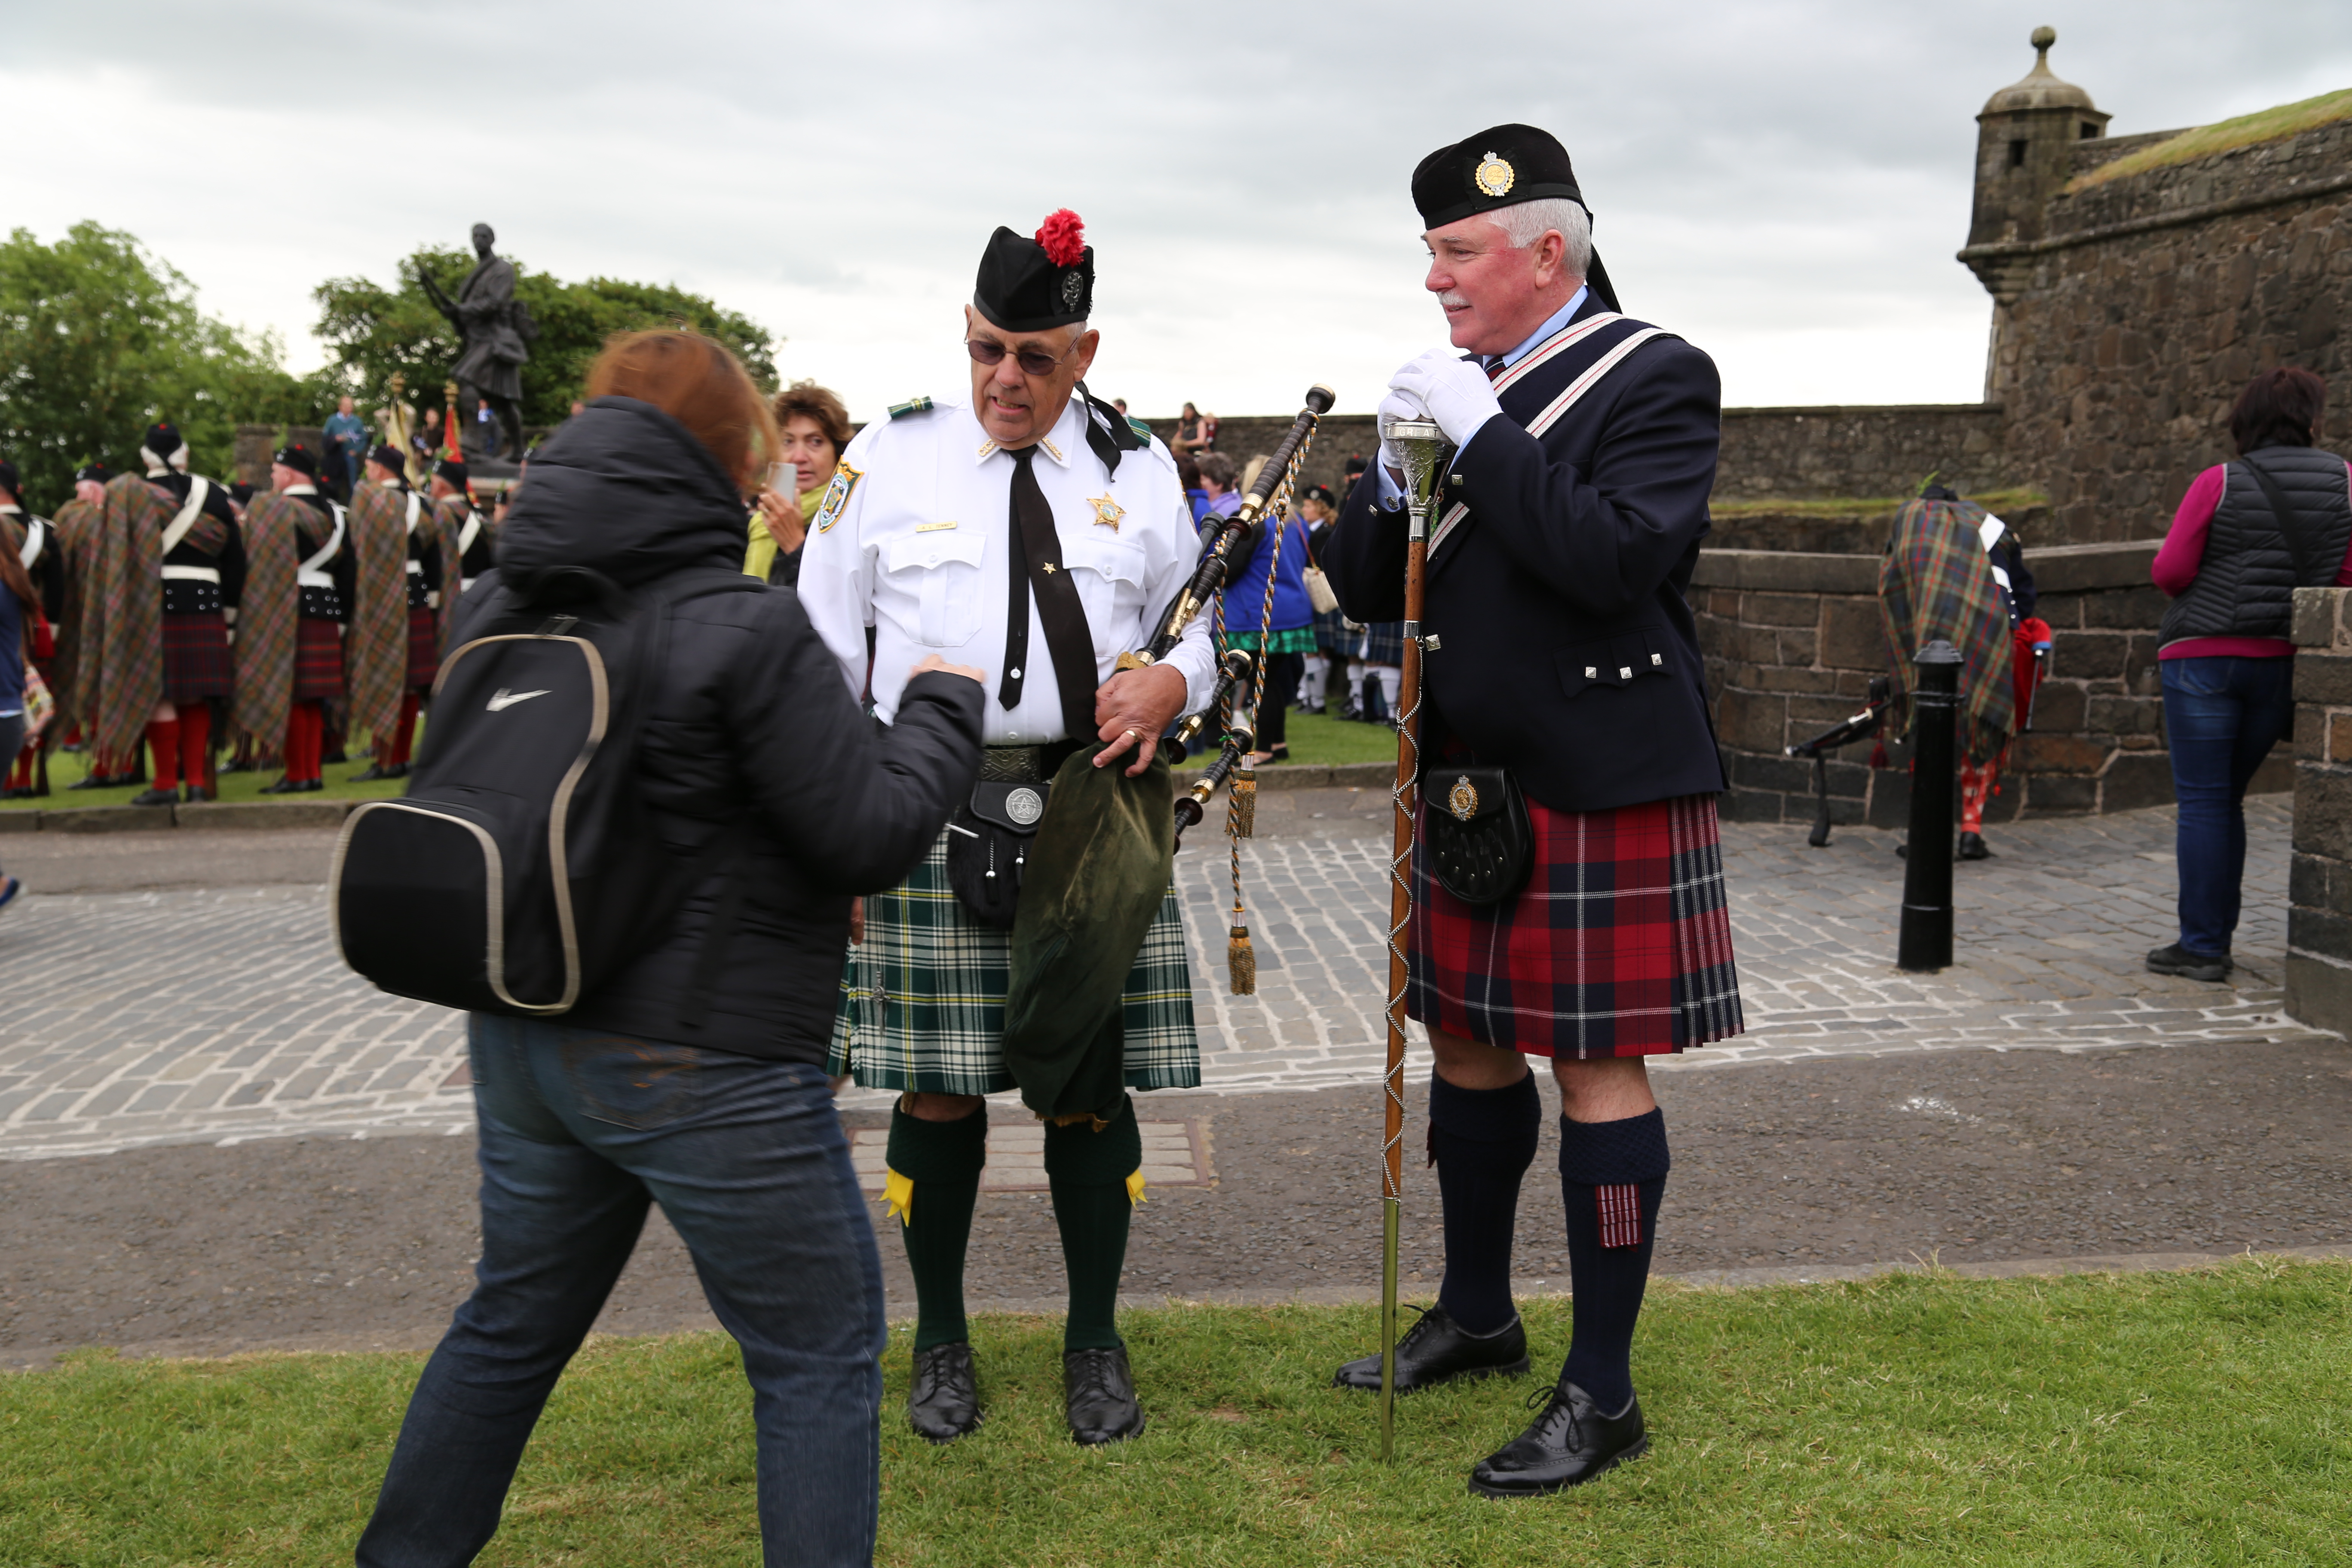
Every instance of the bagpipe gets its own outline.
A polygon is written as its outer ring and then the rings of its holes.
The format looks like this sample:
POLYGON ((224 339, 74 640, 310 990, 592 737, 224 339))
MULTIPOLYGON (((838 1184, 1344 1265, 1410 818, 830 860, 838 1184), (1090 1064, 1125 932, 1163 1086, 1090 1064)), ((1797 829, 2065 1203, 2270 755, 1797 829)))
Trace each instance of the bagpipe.
POLYGON ((1785 755, 1794 758, 1812 760, 1818 805, 1816 819, 1807 840, 1811 847, 1827 847, 1831 837, 1831 809, 1826 768, 1827 753, 1845 745, 1878 735, 1892 700, 1892 679, 1884 675, 1870 678, 1866 706, 1818 736, 1784 747, 1785 755))
POLYGON ((1213 714, 1220 721, 1223 737, 1217 757, 1174 803, 1176 848, 1181 849, 1182 833, 1203 819, 1207 804, 1221 785, 1228 786, 1227 834, 1232 842, 1233 909, 1228 948, 1229 986, 1234 995, 1255 994, 1255 959, 1244 921, 1240 885, 1239 841, 1253 834, 1255 781, 1248 759, 1256 740, 1255 702, 1263 700, 1262 668, 1283 536, 1297 479, 1320 420, 1336 401, 1328 386, 1310 386, 1294 424, 1259 470, 1234 514, 1215 520, 1192 574, 1156 619, 1157 630, 1142 649, 1119 656, 1118 669, 1151 667, 1173 650, 1192 621, 1215 600, 1222 632, 1222 590, 1253 558, 1265 528, 1276 529, 1276 554, 1268 568, 1265 604, 1258 621, 1259 652, 1230 647, 1219 658, 1217 677, 1208 702, 1160 739, 1161 748, 1177 763, 1191 753, 1213 714), (1234 696, 1244 681, 1254 685, 1248 711, 1235 712, 1234 696))

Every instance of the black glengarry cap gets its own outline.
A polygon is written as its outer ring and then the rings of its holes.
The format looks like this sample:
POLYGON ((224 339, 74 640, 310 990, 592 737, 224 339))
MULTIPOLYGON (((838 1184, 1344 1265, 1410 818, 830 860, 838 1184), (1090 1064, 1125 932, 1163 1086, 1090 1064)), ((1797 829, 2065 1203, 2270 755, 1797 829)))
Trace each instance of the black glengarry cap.
MULTIPOLYGON (((1468 217, 1537 200, 1558 198, 1573 201, 1591 216, 1565 147, 1549 132, 1527 124, 1508 123, 1490 128, 1429 154, 1415 167, 1411 183, 1412 196, 1425 229, 1439 228, 1468 217)), ((1596 251, 1591 258, 1586 279, 1592 290, 1612 310, 1619 309, 1612 286, 1596 251)))
POLYGON ((1010 332, 1039 331, 1087 320, 1091 311, 1095 253, 1084 241, 1083 223, 1074 212, 1061 208, 1047 217, 1034 237, 1024 237, 1001 226, 991 237, 979 266, 972 304, 997 329, 1010 332))
POLYGON ((272 462, 291 468, 315 481, 319 473, 315 456, 300 444, 290 444, 274 452, 272 462))

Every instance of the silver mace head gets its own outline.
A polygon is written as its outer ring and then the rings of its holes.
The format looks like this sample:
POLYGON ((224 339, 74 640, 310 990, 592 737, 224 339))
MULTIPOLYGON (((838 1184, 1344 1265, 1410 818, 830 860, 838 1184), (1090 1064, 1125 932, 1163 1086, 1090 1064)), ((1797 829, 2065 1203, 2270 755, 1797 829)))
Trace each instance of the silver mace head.
POLYGON ((1441 426, 1433 421, 1391 417, 1383 424, 1383 437, 1388 445, 1402 457, 1405 471, 1405 489, 1408 499, 1417 510, 1425 510, 1432 502, 1438 477, 1453 453, 1441 426))

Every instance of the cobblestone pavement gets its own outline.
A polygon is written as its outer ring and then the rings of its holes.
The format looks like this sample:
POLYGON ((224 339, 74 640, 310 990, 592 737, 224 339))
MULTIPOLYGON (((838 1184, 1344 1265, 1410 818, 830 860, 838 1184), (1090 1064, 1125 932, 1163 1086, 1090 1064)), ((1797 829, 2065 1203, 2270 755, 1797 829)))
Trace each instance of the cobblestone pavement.
MULTIPOLYGON (((1958 964, 1938 975, 1904 975, 1891 967, 1902 868, 1887 834, 1847 827, 1826 850, 1808 849, 1799 826, 1729 825, 1725 837, 1737 949, 1750 1034, 1667 1065, 1692 1071, 1757 1060, 1971 1047, 2083 1049, 2308 1036, 2279 1014, 2288 815, 2284 797, 2260 797, 2249 806, 2250 858, 2234 984, 2218 987, 2145 973, 2141 955, 2172 938, 2171 813, 2025 823, 1995 831, 1996 861, 1958 867, 1958 964)), ((447 1011, 382 995, 344 970, 332 949, 319 887, 286 885, 26 897, 0 921, 0 1158, 81 1153, 160 1142, 225 1142, 296 1132, 462 1131, 471 1126, 458 1021, 447 1011)), ((1228 862, 1220 840, 1199 837, 1177 864, 1192 937, 1207 1089, 1224 1094, 1371 1082, 1382 1055, 1386 847, 1338 801, 1323 823, 1304 800, 1284 803, 1296 828, 1244 846, 1244 884, 1260 979, 1255 997, 1223 995, 1228 862)), ((883 1104, 883 1095, 850 1093, 846 1109, 883 1104)))

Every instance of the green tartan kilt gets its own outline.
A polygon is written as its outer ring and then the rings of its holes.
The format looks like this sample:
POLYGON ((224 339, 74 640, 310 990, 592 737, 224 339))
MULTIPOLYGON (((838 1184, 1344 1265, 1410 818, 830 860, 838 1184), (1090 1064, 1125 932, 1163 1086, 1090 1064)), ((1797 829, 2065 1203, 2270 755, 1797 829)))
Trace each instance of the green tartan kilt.
MULTIPOLYGON (((948 837, 944 831, 919 866, 899 886, 865 900, 864 942, 847 949, 827 1071, 850 1074, 860 1087, 968 1095, 987 1095, 1016 1088, 1003 1064, 1002 1036, 1012 933, 973 920, 953 894, 946 866, 948 837)), ((1199 1087, 1200 1059, 1181 910, 1172 880, 1142 944, 1124 993, 1124 1079, 1129 1089, 1199 1087)))

